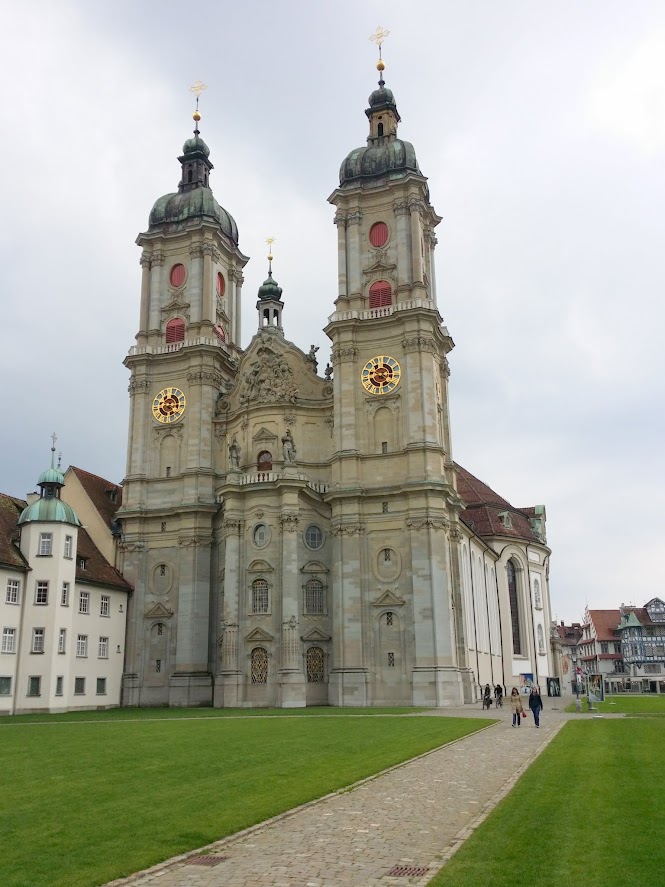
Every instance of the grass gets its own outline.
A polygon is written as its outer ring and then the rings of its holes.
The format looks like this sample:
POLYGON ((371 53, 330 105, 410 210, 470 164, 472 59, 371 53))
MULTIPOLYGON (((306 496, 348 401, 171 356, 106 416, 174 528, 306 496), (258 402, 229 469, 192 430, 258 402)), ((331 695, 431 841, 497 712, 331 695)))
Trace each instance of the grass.
MULTIPOLYGON (((594 707, 601 713, 657 713, 665 713, 665 695, 655 695, 621 695, 607 696, 605 702, 594 703, 594 707)), ((576 711, 575 702, 565 708, 566 713, 576 711)), ((583 712, 587 711, 586 699, 583 699, 583 712)))
POLYGON ((2 737, 3 790, 0 794, 0 831, 4 848, 0 858, 1 887, 92 887, 232 833, 484 727, 492 721, 471 719, 381 717, 227 718, 136 720, 125 722, 101 712, 91 724, 69 716, 67 724, 51 718, 48 727, 32 723, 5 725, 2 737))
POLYGON ((664 813, 661 775, 665 766, 665 722, 646 719, 614 719, 569 722, 519 781, 515 788, 435 877, 429 887, 553 887, 652 887, 662 883, 665 866, 665 843, 657 839, 657 825, 664 813))
POLYGON ((181 708, 117 708, 100 711, 75 711, 58 714, 37 713, 0 718, 0 727, 26 723, 42 723, 143 720, 168 719, 262 717, 271 716, 290 717, 299 716, 303 717, 330 716, 399 715, 416 713, 428 710, 423 708, 362 708, 340 707, 316 707, 284 709, 254 709, 236 708, 222 709, 205 707, 181 708))

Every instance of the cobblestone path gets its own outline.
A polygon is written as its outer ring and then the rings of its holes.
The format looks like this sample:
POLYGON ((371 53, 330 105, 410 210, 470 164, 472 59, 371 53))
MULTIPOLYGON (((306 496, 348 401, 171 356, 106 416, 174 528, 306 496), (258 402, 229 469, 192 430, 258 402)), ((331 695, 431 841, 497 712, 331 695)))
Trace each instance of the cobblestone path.
MULTIPOLYGON (((511 728, 509 714, 504 708, 500 723, 393 769, 354 788, 326 798, 208 846, 196 855, 225 858, 212 864, 190 862, 182 856, 142 873, 112 883, 114 887, 307 887, 367 887, 395 885, 410 887, 426 884, 459 845, 512 786, 524 769, 545 747, 568 717, 551 709, 544 712, 541 728, 536 730, 530 715, 519 728, 511 728), (421 875, 395 877, 387 874, 396 866, 428 869, 421 875)), ((445 715, 469 716, 468 709, 446 710, 445 715)), ((440 711, 422 716, 440 716, 440 711)))

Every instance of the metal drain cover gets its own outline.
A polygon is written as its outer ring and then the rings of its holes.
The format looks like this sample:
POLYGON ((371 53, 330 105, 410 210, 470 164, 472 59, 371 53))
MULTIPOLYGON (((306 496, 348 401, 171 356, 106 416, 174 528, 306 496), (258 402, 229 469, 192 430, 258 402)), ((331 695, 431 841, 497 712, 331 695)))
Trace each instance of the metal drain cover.
POLYGON ((393 877, 420 877, 425 875, 429 871, 428 867, 422 866, 397 865, 388 871, 387 875, 393 877))
POLYGON ((201 865, 206 866, 214 866, 228 859, 228 857, 211 855, 201 855, 199 856, 193 856, 188 858, 185 862, 185 864, 201 865))

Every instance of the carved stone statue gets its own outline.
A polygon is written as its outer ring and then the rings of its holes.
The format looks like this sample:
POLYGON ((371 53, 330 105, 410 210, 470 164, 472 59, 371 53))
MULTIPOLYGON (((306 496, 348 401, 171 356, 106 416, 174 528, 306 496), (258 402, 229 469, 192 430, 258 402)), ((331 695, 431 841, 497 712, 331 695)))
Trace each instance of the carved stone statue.
POLYGON ((283 453, 284 463, 295 463, 296 459, 296 447, 290 429, 287 429, 286 433, 282 438, 283 453))
POLYGON ((325 368, 324 374, 326 381, 330 382, 332 378, 333 370, 333 366, 329 363, 328 362, 325 368))
POLYGON ((314 372, 316 373, 318 365, 316 354, 319 350, 319 346, 311 345, 309 352, 305 357, 306 361, 312 364, 314 372))
POLYGON ((240 452, 240 447, 235 437, 234 437, 232 442, 229 448, 229 454, 230 466, 232 470, 239 470, 240 452))

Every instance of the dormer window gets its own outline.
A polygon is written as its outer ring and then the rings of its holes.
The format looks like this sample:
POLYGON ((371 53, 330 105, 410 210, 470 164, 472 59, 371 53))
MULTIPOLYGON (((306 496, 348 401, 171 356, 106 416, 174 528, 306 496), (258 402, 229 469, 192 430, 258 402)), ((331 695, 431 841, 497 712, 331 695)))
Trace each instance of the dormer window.
POLYGON ((78 565, 81 570, 85 570, 86 568, 87 560, 89 559, 82 557, 80 557, 78 561, 78 565))
POLYGON ((512 529, 512 520, 511 515, 507 512, 500 512, 498 516, 500 521, 502 525, 505 529, 512 529))

